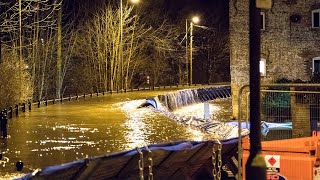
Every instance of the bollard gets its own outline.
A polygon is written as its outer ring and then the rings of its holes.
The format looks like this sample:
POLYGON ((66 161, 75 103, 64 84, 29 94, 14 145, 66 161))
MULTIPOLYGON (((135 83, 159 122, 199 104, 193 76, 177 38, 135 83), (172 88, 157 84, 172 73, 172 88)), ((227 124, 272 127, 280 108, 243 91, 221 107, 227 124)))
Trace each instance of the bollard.
POLYGON ((60 101, 62 104, 63 100, 63 97, 61 96, 60 101))
POLYGON ((7 117, 5 113, 2 113, 1 122, 1 128, 2 136, 3 138, 7 138, 7 117))
POLYGON ((116 91, 118 94, 119 92, 118 87, 116 91))
POLYGON ((30 112, 32 108, 32 105, 30 101, 28 103, 28 108, 30 112))
POLYGON ((103 96, 105 95, 105 91, 102 92, 103 96))
POLYGON ((55 99, 56 101, 55 97, 53 100, 53 104, 55 104, 55 99))
POLYGON ((4 159, 3 158, 3 154, 1 152, 0 154, 0 160, 4 159))
POLYGON ((165 89, 166 87, 167 86, 162 87, 165 89))
POLYGON ((140 91, 139 87, 138 86, 137 90, 140 91))
POLYGON ((83 98, 84 96, 84 100, 86 98, 86 94, 84 92, 83 98))
POLYGON ((99 91, 97 89, 96 95, 99 96, 99 91))
POLYGON ((110 92, 111 95, 113 93, 111 89, 110 92))
POLYGON ((41 104, 40 100, 38 100, 38 108, 40 108, 40 104, 41 104))
POLYGON ((48 101, 49 100, 45 99, 45 106, 48 106, 48 101))
POLYGON ((26 110, 26 106, 24 102, 22 105, 22 112, 25 112, 26 110))
POLYGON ((71 95, 69 95, 69 101, 71 101, 71 95))
POLYGON ((11 105, 9 108, 10 113, 9 111, 9 118, 12 118, 13 114, 13 107, 11 105))
POLYGON ((76 100, 80 99, 79 98, 78 93, 76 96, 76 100))
POLYGON ((90 97, 94 96, 93 95, 92 91, 90 94, 90 97))
POLYGON ((18 171, 22 171, 23 167, 23 163, 20 159, 16 164, 16 170, 18 171))
POLYGON ((19 105, 17 103, 15 106, 15 113, 17 117, 19 113, 19 105))
POLYGON ((125 88, 124 90, 125 94, 127 92, 125 88))

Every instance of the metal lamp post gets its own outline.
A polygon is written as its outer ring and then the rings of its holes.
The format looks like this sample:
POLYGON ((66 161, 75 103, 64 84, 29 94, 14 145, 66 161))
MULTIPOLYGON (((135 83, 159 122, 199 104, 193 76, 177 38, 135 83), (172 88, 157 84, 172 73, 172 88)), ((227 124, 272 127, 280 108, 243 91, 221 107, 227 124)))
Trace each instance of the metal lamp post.
MULTIPOLYGON (((120 62, 121 72, 121 90, 125 89, 124 88, 124 72, 123 55, 123 5, 122 0, 120 0, 120 39, 119 48, 120 46, 119 53, 120 62)), ((137 4, 140 0, 130 0, 133 4, 137 4)))
POLYGON ((188 28, 188 19, 186 19, 186 36, 185 34, 186 40, 186 63, 187 79, 188 81, 188 74, 189 76, 189 85, 192 85, 193 73, 192 74, 193 66, 192 68, 193 56, 193 29, 194 23, 197 24, 200 20, 198 16, 194 16, 191 20, 190 25, 190 63, 188 60, 188 28), (189 73, 188 71, 188 61, 190 64, 189 73))

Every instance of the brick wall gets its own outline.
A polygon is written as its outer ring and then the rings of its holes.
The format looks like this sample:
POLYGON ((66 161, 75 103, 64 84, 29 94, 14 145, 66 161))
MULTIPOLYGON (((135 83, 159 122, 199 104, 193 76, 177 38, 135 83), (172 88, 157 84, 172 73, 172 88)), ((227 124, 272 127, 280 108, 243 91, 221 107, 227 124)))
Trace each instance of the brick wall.
MULTIPOLYGON (((287 78, 293 80, 299 79, 307 81, 312 73, 312 57, 320 57, 320 29, 312 29, 312 19, 311 14, 312 10, 320 8, 320 1, 316 0, 273 0, 273 8, 269 10, 262 10, 265 14, 266 19, 265 30, 261 30, 261 58, 266 59, 267 71, 267 75, 261 78, 261 83, 268 83, 280 78, 287 78), (289 17, 293 15, 298 15, 302 18, 297 22, 292 22, 289 17)), ((238 91, 241 86, 249 83, 249 53, 248 49, 249 45, 249 7, 248 0, 230 0, 229 6, 230 28, 230 65, 232 92, 233 116, 237 117, 238 105, 237 106, 238 91)))

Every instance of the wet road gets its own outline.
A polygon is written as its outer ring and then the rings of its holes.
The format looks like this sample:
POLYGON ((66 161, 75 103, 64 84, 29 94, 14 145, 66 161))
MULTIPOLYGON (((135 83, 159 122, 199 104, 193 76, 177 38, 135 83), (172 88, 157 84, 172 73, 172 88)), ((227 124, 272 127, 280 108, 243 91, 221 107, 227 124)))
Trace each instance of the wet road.
MULTIPOLYGON (((202 140, 209 139, 209 136, 199 131, 178 123, 149 109, 143 108, 139 109, 135 108, 142 103, 146 97, 154 96, 165 93, 165 91, 141 91, 139 92, 114 94, 84 99, 70 102, 66 101, 62 104, 49 105, 38 109, 34 107, 32 111, 20 114, 19 118, 13 118, 8 121, 8 139, 0 140, 0 149, 4 156, 10 159, 8 163, 0 162, 0 177, 6 177, 11 178, 22 174, 16 173, 15 164, 18 160, 24 161, 24 168, 22 172, 26 173, 41 167, 60 164, 84 158, 117 152, 130 149, 148 144, 182 140, 202 140)), ((194 112, 188 113, 199 114, 203 113, 201 108, 195 108, 194 112)), ((211 109, 216 112, 222 109, 217 107, 211 109)))

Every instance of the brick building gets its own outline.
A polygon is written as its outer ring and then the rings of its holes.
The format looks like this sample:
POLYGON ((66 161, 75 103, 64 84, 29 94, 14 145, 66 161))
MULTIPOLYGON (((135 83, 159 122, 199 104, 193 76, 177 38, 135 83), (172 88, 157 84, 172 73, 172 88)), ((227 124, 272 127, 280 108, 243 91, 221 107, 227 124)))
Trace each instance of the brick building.
MULTIPOLYGON (((292 80, 300 79, 303 80, 309 80, 313 72, 320 72, 320 0, 273 0, 273 7, 269 10, 261 10, 261 58, 260 65, 265 64, 265 72, 261 76, 261 83, 265 83, 272 82, 281 78, 286 78, 292 80)), ((232 94, 233 116, 237 117, 238 108, 237 101, 239 88, 249 83, 249 54, 248 50, 249 44, 249 4, 248 0, 230 0, 229 5, 230 29, 230 59, 232 94)))

